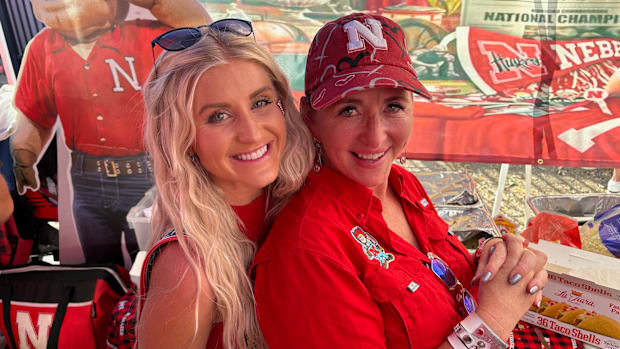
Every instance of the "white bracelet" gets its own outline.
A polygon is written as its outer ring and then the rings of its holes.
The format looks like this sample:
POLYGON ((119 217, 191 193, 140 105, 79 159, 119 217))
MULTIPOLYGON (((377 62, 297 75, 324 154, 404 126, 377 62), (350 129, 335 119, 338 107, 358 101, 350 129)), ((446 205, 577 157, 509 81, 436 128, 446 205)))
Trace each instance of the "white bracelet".
MULTIPOLYGON (((467 348, 473 348, 480 349, 484 348, 493 349, 503 349, 507 348, 507 344, 474 312, 466 316, 466 318, 454 327, 454 335, 459 338, 463 345, 467 348)), ((450 337, 448 338, 451 344, 450 337)))
POLYGON ((455 349, 467 349, 467 348, 463 343, 459 337, 457 336, 455 332, 452 332, 447 338, 448 343, 455 349))

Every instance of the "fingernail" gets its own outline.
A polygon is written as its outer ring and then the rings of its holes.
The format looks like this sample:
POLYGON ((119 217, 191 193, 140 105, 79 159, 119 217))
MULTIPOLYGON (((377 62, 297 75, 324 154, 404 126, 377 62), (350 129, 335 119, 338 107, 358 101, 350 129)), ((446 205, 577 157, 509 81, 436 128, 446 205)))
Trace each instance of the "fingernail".
POLYGON ((490 250, 490 254, 492 254, 495 250, 496 246, 494 245, 492 246, 491 246, 490 250))
POLYGON ((539 287, 538 286, 534 286, 529 289, 529 294, 533 295, 534 294, 539 290, 539 287))
POLYGON ((492 274, 490 273, 492 272, 486 272, 483 276, 481 280, 484 282, 486 282, 490 280, 492 274))
POLYGON ((539 300, 537 304, 537 308, 540 308, 542 300, 539 300))
POLYGON ((510 280, 510 284, 513 285, 514 285, 520 281, 522 277, 520 274, 515 274, 510 280))
POLYGON ((474 275, 474 279, 473 277, 470 283, 470 286, 472 286, 476 284, 479 278, 480 277, 476 275, 475 277, 474 275))

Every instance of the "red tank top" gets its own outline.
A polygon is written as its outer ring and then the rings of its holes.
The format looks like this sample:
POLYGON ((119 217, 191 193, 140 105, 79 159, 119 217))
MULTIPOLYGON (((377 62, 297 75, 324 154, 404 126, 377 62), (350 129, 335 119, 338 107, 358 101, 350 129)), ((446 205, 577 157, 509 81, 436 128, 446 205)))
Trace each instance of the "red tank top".
MULTIPOLYGON (((259 246, 265 240, 266 234, 266 226, 264 220, 266 209, 266 197, 264 192, 249 204, 242 206, 231 206, 245 226, 244 232, 248 238, 259 246)), ((162 247, 166 244, 177 240, 176 231, 171 231, 162 237, 149 251, 145 259, 141 275, 141 295, 143 296, 147 294, 150 273, 153 264, 162 247)), ((223 322, 213 324, 209 337, 206 349, 225 349, 223 345, 223 322)))

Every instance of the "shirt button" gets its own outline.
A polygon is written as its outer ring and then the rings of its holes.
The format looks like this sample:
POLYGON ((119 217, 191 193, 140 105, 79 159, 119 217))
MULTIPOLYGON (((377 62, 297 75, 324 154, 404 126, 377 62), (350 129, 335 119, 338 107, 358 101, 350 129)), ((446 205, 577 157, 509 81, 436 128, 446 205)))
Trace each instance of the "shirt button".
POLYGON ((411 293, 413 293, 419 288, 419 284, 418 284, 413 281, 411 281, 407 288, 411 293))
POLYGON ((96 119, 99 121, 102 121, 103 120, 103 116, 102 115, 98 115, 96 119))
POLYGON ((100 142, 104 143, 106 140, 106 138, 102 137, 101 139, 100 137, 100 142))
POLYGON ((94 93, 92 93, 92 97, 97 97, 98 95, 96 92, 94 93))
POLYGON ((90 69, 90 65, 87 61, 84 65, 84 69, 88 70, 90 69))

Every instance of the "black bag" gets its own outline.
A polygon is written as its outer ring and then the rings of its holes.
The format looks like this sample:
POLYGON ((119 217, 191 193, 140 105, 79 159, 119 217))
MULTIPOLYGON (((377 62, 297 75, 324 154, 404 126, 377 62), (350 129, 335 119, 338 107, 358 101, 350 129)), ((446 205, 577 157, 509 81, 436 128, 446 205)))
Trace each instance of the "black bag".
POLYGON ((127 290, 130 283, 127 271, 115 265, 64 265, 56 266, 40 263, 19 267, 0 269, 0 296, 1 306, 0 329, 11 349, 27 347, 35 349, 53 348, 72 349, 106 348, 106 332, 112 311, 119 299, 127 290))

